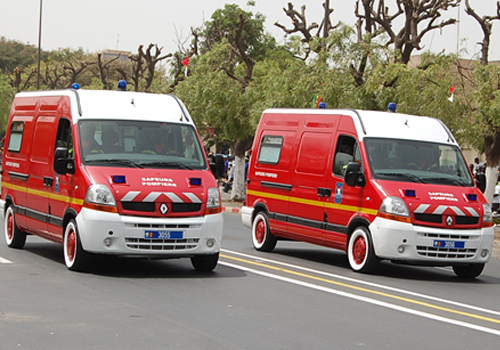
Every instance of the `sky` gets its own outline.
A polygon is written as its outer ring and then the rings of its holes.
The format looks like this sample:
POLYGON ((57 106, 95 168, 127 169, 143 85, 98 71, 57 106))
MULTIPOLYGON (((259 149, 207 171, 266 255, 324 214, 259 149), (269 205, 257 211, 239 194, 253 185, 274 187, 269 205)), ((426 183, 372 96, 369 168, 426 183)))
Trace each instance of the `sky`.
MULTIPOLYGON (((215 10, 223 8, 226 3, 235 3, 245 10, 263 14, 266 18, 266 30, 277 39, 280 44, 284 42, 284 32, 273 24, 277 21, 290 28, 292 23, 283 10, 290 0, 255 0, 256 6, 249 7, 246 0, 121 0, 0 0, 0 35, 10 40, 14 40, 38 46, 40 17, 40 4, 42 3, 42 19, 41 46, 43 50, 54 50, 63 48, 82 49, 87 52, 98 52, 105 49, 113 49, 136 52, 140 45, 156 44, 163 49, 162 53, 173 53, 181 46, 188 48, 190 28, 201 26, 204 21, 209 19, 215 10)), ((460 10, 454 9, 450 12, 455 18, 460 17, 460 26, 451 26, 427 34, 424 44, 424 51, 457 53, 457 46, 468 51, 460 56, 466 58, 479 58, 480 46, 476 43, 482 40, 482 32, 477 22, 465 13, 463 4, 460 10)), ((355 0, 329 0, 334 10, 331 19, 333 25, 341 21, 350 24, 355 24, 354 9, 355 0)), ((309 23, 314 22, 320 23, 324 12, 322 4, 325 0, 297 0, 292 2, 298 11, 302 5, 306 5, 306 17, 309 23)), ((500 21, 494 21, 489 54, 491 60, 500 60, 500 21)), ((493 15, 496 10, 496 0, 469 0, 480 16, 493 15)))

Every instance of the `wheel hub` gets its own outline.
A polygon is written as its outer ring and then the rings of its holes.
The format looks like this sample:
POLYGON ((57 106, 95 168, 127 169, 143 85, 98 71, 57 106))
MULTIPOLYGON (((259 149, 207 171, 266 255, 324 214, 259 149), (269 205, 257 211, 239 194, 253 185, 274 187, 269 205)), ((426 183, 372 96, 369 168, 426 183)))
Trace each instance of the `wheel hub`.
POLYGON ((366 257, 367 248, 366 241, 363 237, 357 237, 354 243, 353 248, 353 252, 352 250, 354 261, 358 264, 362 264, 364 261, 366 257))
POLYGON ((66 246, 67 251, 67 255, 70 261, 73 261, 75 256, 76 238, 75 232, 72 229, 72 231, 68 233, 67 241, 66 246))
POLYGON ((265 235, 266 228, 265 224, 266 223, 262 220, 257 223, 256 228, 255 237, 258 243, 260 244, 263 242, 265 235))

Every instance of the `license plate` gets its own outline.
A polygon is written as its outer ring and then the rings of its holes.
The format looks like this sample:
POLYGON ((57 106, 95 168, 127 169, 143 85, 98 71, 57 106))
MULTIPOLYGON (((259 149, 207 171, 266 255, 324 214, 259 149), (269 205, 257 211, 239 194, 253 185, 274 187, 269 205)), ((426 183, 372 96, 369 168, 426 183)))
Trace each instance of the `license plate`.
POLYGON ((433 245, 434 247, 443 248, 457 249, 461 249, 465 248, 465 242, 461 241, 438 240, 434 240, 433 245))
POLYGON ((162 230, 156 231, 148 230, 146 231, 145 232, 145 238, 148 239, 162 239, 166 240, 173 239, 182 239, 183 237, 183 231, 176 231, 162 230))

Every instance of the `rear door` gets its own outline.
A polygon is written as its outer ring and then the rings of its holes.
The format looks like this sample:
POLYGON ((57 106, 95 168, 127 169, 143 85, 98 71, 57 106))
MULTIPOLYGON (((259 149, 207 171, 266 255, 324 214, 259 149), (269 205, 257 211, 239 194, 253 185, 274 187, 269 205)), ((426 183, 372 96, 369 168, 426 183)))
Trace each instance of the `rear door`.
POLYGON ((296 131, 270 130, 265 129, 261 134, 256 136, 260 138, 259 147, 252 155, 249 173, 249 181, 247 187, 247 192, 250 200, 262 203, 267 206, 270 216, 270 224, 274 234, 286 233, 286 218, 289 208, 289 197, 292 186, 292 179, 290 175, 290 170, 293 159, 293 151, 296 131))
POLYGON ((15 115, 9 128, 4 161, 2 179, 2 194, 4 199, 8 193, 12 198, 17 211, 16 216, 16 223, 21 229, 26 230, 26 213, 27 197, 26 193, 28 182, 30 176, 28 167, 29 161, 29 154, 31 147, 31 138, 33 131, 33 114, 29 115, 15 115))

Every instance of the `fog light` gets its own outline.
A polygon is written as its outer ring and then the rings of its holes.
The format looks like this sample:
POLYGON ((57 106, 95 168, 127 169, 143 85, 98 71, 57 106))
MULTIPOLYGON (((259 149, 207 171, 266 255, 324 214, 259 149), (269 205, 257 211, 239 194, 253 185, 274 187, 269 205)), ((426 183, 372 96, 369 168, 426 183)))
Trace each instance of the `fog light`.
POLYGON ((215 244, 215 240, 213 239, 208 239, 206 242, 207 247, 212 248, 215 244))
POLYGON ((489 250, 485 249, 481 251, 481 257, 484 258, 488 256, 489 252, 489 250))
POLYGON ((404 253, 405 249, 406 248, 402 245, 400 245, 401 246, 398 246, 397 250, 399 251, 397 252, 401 254, 404 253))
POLYGON ((104 243, 106 247, 110 247, 112 243, 112 239, 110 238, 106 238, 104 241, 104 243))

